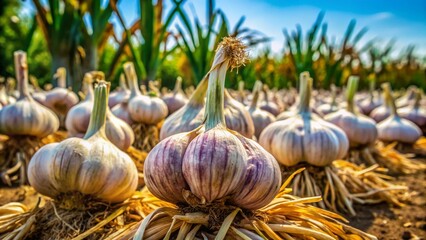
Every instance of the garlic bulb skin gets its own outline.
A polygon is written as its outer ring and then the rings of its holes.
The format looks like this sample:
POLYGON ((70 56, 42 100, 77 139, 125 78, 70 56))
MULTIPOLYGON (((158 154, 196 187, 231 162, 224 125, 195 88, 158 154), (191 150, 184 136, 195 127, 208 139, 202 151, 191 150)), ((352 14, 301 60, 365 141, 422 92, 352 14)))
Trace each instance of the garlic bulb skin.
POLYGON ((398 109, 398 113, 400 117, 408 120, 414 123, 422 130, 423 134, 426 134, 426 106, 421 106, 422 96, 422 92, 418 91, 415 101, 410 105, 409 106, 398 109))
POLYGON ((167 106, 160 98, 153 96, 148 96, 141 95, 133 97, 129 100, 128 106, 128 110, 131 118, 134 122, 148 124, 156 124, 160 122, 167 117, 168 111, 167 106))
POLYGON ((105 130, 107 138, 116 146, 120 149, 120 150, 125 151, 134 143, 135 139, 134 133, 130 125, 129 125, 124 121, 113 115, 109 109, 107 111, 106 122, 106 126, 105 130))
POLYGON ((227 90, 225 90, 225 114, 226 126, 230 129, 238 132, 244 136, 248 138, 252 138, 255 132, 254 124, 249 113, 243 104, 237 101, 231 97, 227 90))
POLYGON ((398 113, 396 107, 394 100, 391 93, 391 88, 389 83, 383 84, 384 92, 384 98, 391 109, 391 115, 383 121, 377 125, 379 138, 380 140, 388 142, 392 142, 394 141, 411 144, 415 143, 422 135, 421 129, 412 122, 408 120, 401 118, 398 113))
POLYGON ((275 119, 274 115, 257 107, 257 103, 259 98, 259 93, 261 86, 262 88, 262 83, 258 80, 255 84, 252 102, 248 109, 250 115, 252 119, 255 129, 255 137, 258 139, 263 129, 273 122, 275 121, 275 119))
POLYGON ((85 99, 76 105, 71 108, 68 113, 65 120, 65 126, 67 130, 70 137, 83 137, 88 128, 91 114, 92 113, 94 96, 93 95, 93 88, 91 85, 93 81, 92 76, 88 73, 86 73, 83 81, 83 85, 86 90, 86 95, 85 99))
POLYGON ((332 128, 326 123, 314 114, 310 112, 309 104, 312 85, 312 79, 310 79, 308 73, 305 72, 301 74, 300 87, 301 87, 300 96, 299 112, 293 116, 285 120, 275 122, 264 129, 259 139, 259 143, 269 152, 282 164, 286 166, 293 166, 304 161, 311 165, 321 167, 329 165, 335 160, 345 155, 348 149, 348 141, 343 131, 337 128, 332 128))
POLYGON ((79 102, 78 96, 73 92, 67 89, 66 88, 66 72, 65 68, 59 68, 56 74, 54 75, 58 77, 58 86, 50 91, 46 92, 45 106, 53 110, 56 114, 60 115, 65 116, 71 108, 79 102))
POLYGON ((188 102, 181 108, 166 118, 164 122, 160 131, 160 140, 164 139, 175 134, 192 131, 198 127, 203 124, 204 118, 204 114, 205 96, 208 83, 207 79, 203 79, 199 84, 196 89, 191 96, 188 102))
POLYGON ((125 153, 121 151, 108 140, 105 135, 105 125, 108 91, 106 82, 101 82, 95 91, 95 97, 94 110, 90 122, 89 129, 86 134, 84 139, 76 138, 70 138, 58 143, 54 143, 45 145, 33 156, 28 167, 28 178, 31 185, 41 194, 57 199, 63 194, 75 194, 76 192, 84 195, 88 195, 101 201, 109 203, 121 202, 130 197, 136 189, 138 180, 138 173, 135 164, 125 153))
POLYGON ((241 142, 243 144, 248 156, 247 163, 247 171, 245 181, 242 187, 236 191, 236 193, 232 196, 231 201, 238 206, 243 206, 248 209, 258 209, 270 203, 277 193, 281 185, 281 174, 279 166, 275 158, 257 143, 240 136, 240 137, 237 136, 241 142))
POLYGON ((182 90, 182 78, 178 77, 175 84, 175 87, 172 93, 169 93, 163 96, 162 97, 163 102, 164 101, 167 106, 168 110, 168 113, 171 114, 175 112, 185 105, 188 101, 187 97, 185 95, 182 90))
POLYGON ((342 109, 336 112, 324 116, 324 120, 334 124, 344 131, 349 141, 351 148, 362 148, 375 143, 377 139, 378 135, 376 124, 374 120, 355 111, 355 108, 353 100, 358 84, 358 78, 354 77, 351 77, 348 82, 347 105, 347 109, 342 109))
POLYGON ((371 111, 370 116, 373 120, 374 119, 376 123, 379 123, 387 118, 391 115, 391 111, 389 106, 383 105, 381 106, 380 106, 371 111))
POLYGON ((130 95, 130 91, 127 87, 125 78, 122 74, 120 77, 120 85, 119 89, 116 90, 111 93, 109 97, 108 104, 109 108, 112 108, 118 104, 129 99, 130 95))
POLYGON ((18 88, 20 93, 20 97, 15 103, 7 105, 0 110, 0 133, 10 136, 14 136, 18 135, 23 136, 33 136, 41 138, 53 133, 59 129, 59 120, 55 114, 50 110, 33 100, 28 91, 28 67, 25 53, 21 51, 17 51, 15 54, 15 64, 16 78, 18 82, 18 88))
POLYGON ((118 118, 130 125, 134 124, 134 122, 132 119, 128 110, 128 103, 126 100, 119 104, 118 104, 111 109, 111 112, 118 118))
POLYGON ((129 114, 132 121, 136 123, 151 124, 156 124, 160 122, 167 117, 168 113, 167 106, 160 98, 156 97, 156 93, 152 91, 148 94, 150 96, 142 95, 138 87, 137 78, 133 63, 129 62, 124 64, 124 70, 129 83, 131 94, 128 101, 127 110, 129 114))
POLYGON ((324 117, 325 120, 334 124, 343 130, 346 134, 350 142, 350 146, 355 148, 360 147, 364 147, 373 144, 377 140, 378 134, 376 124, 372 119, 360 114, 356 115, 344 109, 339 110, 339 111, 329 114, 324 117))
POLYGON ((377 125, 378 133, 378 138, 382 141, 388 142, 392 142, 396 141, 401 143, 414 144, 422 135, 420 128, 410 121, 399 117, 391 116, 386 119, 377 125))

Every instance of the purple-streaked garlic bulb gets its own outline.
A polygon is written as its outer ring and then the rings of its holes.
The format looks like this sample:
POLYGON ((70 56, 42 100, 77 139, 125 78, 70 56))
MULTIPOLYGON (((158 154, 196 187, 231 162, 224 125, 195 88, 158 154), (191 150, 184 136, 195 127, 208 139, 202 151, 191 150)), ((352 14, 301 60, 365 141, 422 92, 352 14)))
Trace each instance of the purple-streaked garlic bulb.
POLYGON ((100 82, 96 88, 94 94, 94 106, 88 130, 83 139, 79 138, 69 138, 59 143, 53 143, 43 146, 32 158, 28 167, 28 178, 32 187, 42 194, 50 197, 59 202, 64 201, 68 202, 70 207, 77 207, 82 199, 81 195, 90 197, 106 203, 114 203, 121 202, 132 196, 136 189, 138 182, 138 171, 132 159, 110 142, 106 136, 105 131, 106 115, 108 107, 108 91, 109 85, 105 82, 100 82))
POLYGON ((131 118, 133 122, 138 123, 149 124, 153 125, 158 123, 165 119, 168 113, 167 105, 152 91, 146 96, 141 93, 138 87, 136 74, 133 63, 129 62, 124 64, 124 68, 131 92, 128 102, 127 108, 131 118))
POLYGON ((426 106, 421 106, 422 97, 422 93, 419 89, 416 94, 416 99, 409 105, 405 107, 398 109, 398 112, 399 116, 410 121, 414 123, 421 129, 422 129, 423 134, 426 134, 426 106))
POLYGON ((262 83, 258 80, 255 84, 253 91, 253 98, 248 110, 253 121, 253 122, 255 129, 255 135, 257 139, 258 139, 261 133, 264 129, 266 127, 270 124, 275 121, 275 119, 274 115, 269 112, 263 110, 258 107, 258 101, 260 92, 262 87, 262 83))
POLYGON ((351 76, 348 81, 347 96, 346 94, 347 102, 347 107, 336 112, 324 116, 325 120, 332 123, 336 125, 344 131, 348 137, 351 148, 362 148, 375 143, 377 139, 378 135, 377 131, 376 124, 373 119, 363 115, 355 110, 354 103, 354 96, 357 89, 358 83, 358 77, 351 76))
POLYGON ((205 97, 208 84, 208 79, 203 79, 199 84, 191 96, 188 102, 181 108, 166 118, 162 126, 160 133, 160 141, 168 137, 178 133, 187 132, 194 130, 202 124, 204 120, 204 115, 205 97))
POLYGON ((119 88, 112 92, 111 93, 109 97, 109 103, 108 101, 109 108, 112 108, 117 105, 123 102, 128 100, 130 96, 130 91, 127 86, 126 81, 126 80, 123 74, 120 75, 119 88))
POLYGON ((387 103, 391 109, 391 115, 377 125, 378 132, 378 136, 381 141, 388 142, 392 142, 396 141, 398 142, 412 144, 416 142, 422 135, 420 128, 410 121, 400 117, 397 111, 397 109, 391 93, 391 88, 389 83, 383 84, 384 92, 384 97, 387 103))
POLYGON ((45 102, 46 106, 55 112, 59 116, 65 117, 69 110, 75 105, 79 102, 78 96, 73 92, 66 88, 66 68, 59 68, 54 76, 58 78, 58 87, 57 87, 45 93, 46 97, 45 102))
POLYGON ((18 88, 20 97, 18 99, 15 103, 7 105, 0 110, 0 133, 10 136, 27 136, 44 137, 57 131, 59 127, 59 120, 55 114, 49 109, 34 101, 28 90, 28 70, 26 53, 21 51, 14 52, 16 78, 18 82, 18 88))
POLYGON ((177 77, 174 89, 172 93, 165 94, 162 98, 162 100, 166 103, 168 110, 169 114, 171 114, 175 112, 184 106, 188 101, 188 100, 186 96, 182 90, 182 77, 177 77))
POLYGON ((349 143, 345 134, 341 129, 326 122, 311 111, 309 106, 312 88, 312 80, 309 76, 309 72, 302 72, 300 79, 300 89, 299 110, 297 114, 285 120, 275 122, 266 127, 260 136, 259 143, 281 163, 285 166, 294 166, 301 162, 306 162, 311 165, 321 167, 329 165, 335 160, 345 156, 349 147, 349 143))
POLYGON ((206 108, 206 119, 205 124, 193 131, 174 135, 163 140, 153 148, 147 157, 144 164, 144 173, 146 186, 156 197, 169 202, 201 206, 216 202, 226 202, 244 209, 258 209, 269 203, 278 192, 281 182, 281 176, 279 166, 273 157, 254 141, 244 137, 238 133, 227 129, 224 114, 224 83, 228 66, 237 67, 245 61, 246 53, 242 44, 238 39, 226 37, 219 46, 211 69, 209 73, 206 108))

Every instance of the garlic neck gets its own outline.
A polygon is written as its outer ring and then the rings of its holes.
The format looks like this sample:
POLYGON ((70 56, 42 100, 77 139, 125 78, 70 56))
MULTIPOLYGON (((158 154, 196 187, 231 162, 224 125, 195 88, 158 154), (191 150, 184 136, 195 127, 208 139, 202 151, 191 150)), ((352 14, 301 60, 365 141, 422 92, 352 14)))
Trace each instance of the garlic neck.
POLYGON ((109 84, 105 82, 100 82, 94 92, 94 103, 92 113, 91 115, 88 129, 84 137, 86 140, 96 134, 100 134, 101 136, 106 137, 105 131, 106 115, 108 107, 109 84))
POLYGON ((299 105, 299 113, 301 114, 305 113, 310 112, 310 103, 312 88, 312 80, 307 73, 308 72, 305 72, 301 74, 300 83, 300 91, 299 96, 300 94, 299 105))
POLYGON ((128 83, 129 87, 131 92, 130 99, 136 96, 142 95, 139 89, 138 85, 137 76, 135 71, 134 66, 132 62, 129 62, 124 64, 124 70, 128 83))
POLYGON ((224 113, 224 91, 225 91, 224 87, 227 69, 229 64, 229 60, 227 60, 221 63, 220 62, 219 67, 210 72, 208 83, 207 96, 206 109, 206 120, 205 127, 206 131, 220 125, 226 126, 225 118, 224 113))
POLYGON ((25 52, 21 51, 18 51, 14 53, 15 66, 16 78, 18 82, 18 88, 20 95, 18 100, 20 100, 24 98, 31 98, 28 88, 28 72, 27 57, 25 52))
POLYGON ((390 108, 391 112, 392 115, 399 118, 399 114, 398 116, 396 105, 391 92, 391 88, 389 83, 385 83, 384 85, 383 83, 384 92, 384 96, 386 103, 386 105, 390 108))
POLYGON ((346 92, 347 102, 347 110, 352 113, 355 113, 354 104, 354 98, 358 85, 359 78, 354 76, 350 76, 348 80, 347 93, 346 92))
POLYGON ((260 93, 260 89, 262 88, 262 83, 260 81, 256 81, 256 83, 254 87, 253 97, 250 107, 250 109, 255 109, 257 106, 258 101, 260 93))

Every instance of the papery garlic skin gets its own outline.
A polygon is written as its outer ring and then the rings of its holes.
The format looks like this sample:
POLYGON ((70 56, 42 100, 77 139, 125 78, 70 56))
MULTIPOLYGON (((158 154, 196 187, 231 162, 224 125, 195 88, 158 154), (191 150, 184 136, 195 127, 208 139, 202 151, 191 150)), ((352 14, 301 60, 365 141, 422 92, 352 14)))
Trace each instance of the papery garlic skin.
POLYGON ((237 137, 231 134, 225 129, 216 128, 207 131, 197 136, 189 143, 187 151, 183 158, 182 163, 183 174, 190 188, 191 192, 200 199, 204 199, 209 203, 222 198, 234 192, 237 188, 243 184, 246 172, 246 160, 248 157, 242 144, 237 137))
POLYGON ((224 101, 225 110, 224 112, 225 116, 226 126, 230 129, 238 132, 244 136, 248 138, 252 138, 255 132, 254 124, 249 113, 244 105, 232 98, 229 93, 225 89, 225 103, 224 101))
POLYGON ((138 175, 136 167, 133 161, 116 147, 103 139, 95 136, 88 140, 73 138, 67 139, 60 143, 55 143, 49 144, 43 147, 33 156, 28 167, 28 178, 30 185, 40 193, 55 199, 62 193, 70 193, 75 191, 92 196, 103 201, 113 203, 123 201, 131 196, 137 187, 138 175))
POLYGON ((125 151, 133 144, 135 140, 135 136, 133 131, 130 125, 129 125, 124 121, 115 116, 109 111, 107 113, 107 117, 105 131, 107 138, 116 146, 120 149, 120 150, 125 151))
POLYGON ((382 141, 389 142, 393 142, 395 141, 410 144, 414 144, 422 135, 420 128, 410 121, 399 117, 392 117, 392 116, 377 124, 378 134, 378 138, 382 141))
POLYGON ((134 122, 132 119, 128 110, 128 103, 129 102, 125 101, 119 104, 118 104, 111 109, 111 111, 114 115, 115 116, 130 125, 134 124, 134 122))
POLYGON ((133 97, 129 100, 128 109, 131 118, 134 122, 148 124, 156 124, 166 118, 168 113, 167 106, 160 98, 141 95, 133 97))
POLYGON ((183 175, 182 164, 183 158, 189 144, 193 137, 194 133, 181 133, 169 137, 163 140, 152 149, 148 155, 144 163, 144 172, 145 182, 152 194, 160 199, 173 203, 183 203, 185 200, 182 193, 184 189, 189 189, 189 188, 183 175))
POLYGON ((258 144, 251 140, 245 138, 241 136, 237 136, 241 142, 243 144, 248 156, 247 163, 247 171, 244 184, 236 192, 232 197, 231 201, 238 206, 243 206, 247 209, 258 209, 268 204, 274 199, 280 188, 282 179, 281 178, 281 174, 279 166, 275 158, 258 144))

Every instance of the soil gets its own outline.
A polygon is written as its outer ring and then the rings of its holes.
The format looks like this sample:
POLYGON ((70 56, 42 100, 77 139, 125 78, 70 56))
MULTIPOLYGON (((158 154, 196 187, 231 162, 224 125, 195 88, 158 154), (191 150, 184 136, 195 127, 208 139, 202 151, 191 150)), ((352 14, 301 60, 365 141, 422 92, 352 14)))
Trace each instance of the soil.
MULTIPOLYGON (((346 216, 352 226, 374 235, 383 240, 391 240, 426 239, 426 173, 420 173, 416 174, 396 177, 396 182, 402 185, 408 186, 410 190, 406 194, 407 201, 405 206, 401 208, 390 206, 386 203, 366 206, 356 205, 355 209, 358 215, 354 217, 346 216)), ((12 201, 16 201, 21 202, 30 207, 35 205, 39 196, 31 187, 23 186, 24 187, 6 188, 0 188, 0 206, 12 201)))

